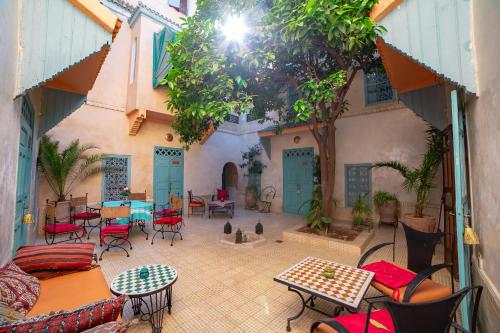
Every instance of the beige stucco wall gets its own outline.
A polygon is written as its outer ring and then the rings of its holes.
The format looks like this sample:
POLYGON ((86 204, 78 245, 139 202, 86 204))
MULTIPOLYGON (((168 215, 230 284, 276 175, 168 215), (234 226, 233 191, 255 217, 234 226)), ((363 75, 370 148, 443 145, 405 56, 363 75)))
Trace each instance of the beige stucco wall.
MULTIPOLYGON (((376 112, 364 115, 352 115, 341 118, 337 123, 337 169, 335 181, 335 197, 338 203, 336 217, 343 220, 350 219, 350 210, 344 208, 344 164, 371 163, 390 160, 397 160, 412 166, 416 166, 420 163, 422 154, 426 151, 426 142, 425 131, 428 125, 410 110, 405 108, 390 111, 376 112)), ((282 150, 291 148, 313 147, 318 154, 317 146, 312 134, 308 131, 298 133, 276 136, 271 141, 271 160, 262 177, 263 185, 274 185, 278 193, 274 209, 280 211, 282 204, 282 150), (298 135, 302 138, 298 144, 294 143, 293 138, 298 135)), ((415 201, 415 196, 403 190, 401 186, 403 178, 395 171, 388 169, 374 169, 372 173, 372 191, 381 190, 396 193, 402 202, 403 213, 412 209, 415 201)), ((436 186, 431 196, 427 213, 437 215, 442 190, 441 171, 436 178, 436 186)))
POLYGON ((500 179, 497 174, 500 169, 500 159, 498 154, 500 147, 500 70, 498 63, 498 54, 500 50, 498 39, 500 32, 500 2, 492 0, 486 1, 473 1, 473 42, 474 46, 478 92, 478 98, 471 100, 467 106, 471 185, 472 191, 472 199, 473 223, 479 234, 481 244, 475 247, 475 256, 473 260, 474 282, 482 284, 485 288, 481 309, 481 332, 497 332, 500 319, 500 226, 499 222, 500 210, 500 179))

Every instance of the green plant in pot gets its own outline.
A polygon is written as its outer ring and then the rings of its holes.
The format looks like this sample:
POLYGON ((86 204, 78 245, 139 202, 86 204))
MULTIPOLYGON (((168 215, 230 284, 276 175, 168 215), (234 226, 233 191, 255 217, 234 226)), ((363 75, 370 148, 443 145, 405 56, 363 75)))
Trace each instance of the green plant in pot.
POLYGON ((354 204, 352 208, 353 222, 355 226, 359 226, 363 224, 364 224, 365 220, 371 216, 371 210, 369 206, 366 201, 366 197, 368 193, 367 193, 363 195, 359 195, 354 204))
POLYGON ((380 223, 386 223, 393 224, 397 222, 400 208, 400 204, 398 199, 395 194, 379 190, 375 192, 373 199, 376 208, 377 208, 380 218, 380 223))
POLYGON ((58 201, 65 201, 67 196, 76 184, 94 175, 101 173, 104 169, 99 162, 104 158, 102 154, 90 154, 87 152, 99 148, 92 144, 80 144, 78 139, 73 141, 64 149, 60 151, 59 142, 51 139, 49 136, 44 135, 41 139, 38 160, 38 167, 44 176, 48 184, 56 196, 58 201))
POLYGON ((257 208, 257 199, 259 194, 260 186, 260 176, 266 166, 258 159, 261 154, 262 150, 261 146, 259 144, 255 144, 249 148, 247 152, 242 152, 242 157, 243 163, 238 166, 243 169, 247 169, 244 175, 248 177, 248 185, 246 189, 245 196, 246 209, 253 209, 257 208))
POLYGON ((416 196, 416 200, 414 213, 405 215, 405 222, 412 228, 425 232, 434 232, 436 224, 436 218, 433 216, 428 216, 423 213, 424 207, 427 203, 430 194, 435 185, 435 178, 441 164, 443 154, 445 150, 443 137, 441 132, 437 128, 431 127, 427 130, 427 150, 419 167, 412 168, 400 162, 396 161, 381 162, 374 164, 373 168, 377 168, 386 167, 391 168, 399 172, 404 177, 403 188, 409 192, 413 192, 416 196))

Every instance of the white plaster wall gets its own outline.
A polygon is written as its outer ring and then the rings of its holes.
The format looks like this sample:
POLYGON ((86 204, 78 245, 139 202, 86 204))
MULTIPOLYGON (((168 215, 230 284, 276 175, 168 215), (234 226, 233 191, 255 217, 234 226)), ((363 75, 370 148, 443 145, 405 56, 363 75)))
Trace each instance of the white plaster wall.
POLYGON ((500 67, 498 63, 500 27, 500 2, 492 0, 473 1, 473 41, 475 53, 476 72, 478 92, 478 98, 470 101, 467 106, 468 129, 472 199, 473 224, 478 232, 481 244, 475 247, 473 265, 475 283, 482 284, 485 288, 480 309, 481 332, 497 332, 500 319, 500 225, 499 221, 500 211, 500 180, 499 176, 500 164, 500 67))
POLYGON ((17 166, 19 139, 20 117, 20 99, 14 101, 15 82, 17 61, 18 41, 18 1, 0 1, 0 38, 0 78, 2 78, 2 84, 0 84, 0 113, 2 117, 0 124, 0 166, 0 201, 2 205, 0 212, 0 266, 6 262, 10 258, 12 251, 13 230, 15 213, 15 205, 17 173, 17 166))

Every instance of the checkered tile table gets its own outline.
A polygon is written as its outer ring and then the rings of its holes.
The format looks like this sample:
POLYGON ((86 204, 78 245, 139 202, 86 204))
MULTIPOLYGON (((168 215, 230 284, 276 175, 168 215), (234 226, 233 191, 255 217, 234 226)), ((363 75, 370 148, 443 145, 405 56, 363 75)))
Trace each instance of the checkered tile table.
POLYGON ((284 272, 276 276, 274 280, 290 287, 336 303, 352 309, 357 309, 373 278, 374 273, 364 270, 330 261, 312 257, 308 257, 284 272), (323 276, 323 270, 327 267, 332 267, 335 271, 335 275, 333 279, 329 279, 323 276))
POLYGON ((167 287, 176 281, 177 277, 177 271, 172 267, 164 265, 155 264, 155 265, 140 266, 126 271, 114 278, 111 284, 111 291, 116 294, 124 294, 130 296, 139 296, 148 294, 167 287), (143 279, 139 277, 140 270, 145 267, 149 270, 149 274, 147 278, 143 279))

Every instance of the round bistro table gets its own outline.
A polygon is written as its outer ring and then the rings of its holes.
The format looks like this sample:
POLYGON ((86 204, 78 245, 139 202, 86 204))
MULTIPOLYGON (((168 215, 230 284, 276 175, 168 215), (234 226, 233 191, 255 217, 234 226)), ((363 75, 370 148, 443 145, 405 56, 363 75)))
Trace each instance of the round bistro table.
POLYGON ((172 288, 177 279, 177 271, 171 266, 156 264, 151 265, 139 266, 128 270, 120 274, 113 279, 111 283, 110 290, 115 296, 126 295, 130 298, 134 315, 140 315, 140 320, 149 320, 151 324, 153 333, 162 333, 164 312, 167 307, 169 315, 171 312, 172 288), (144 278, 140 278, 140 270, 146 267, 149 271, 148 277, 144 278))

